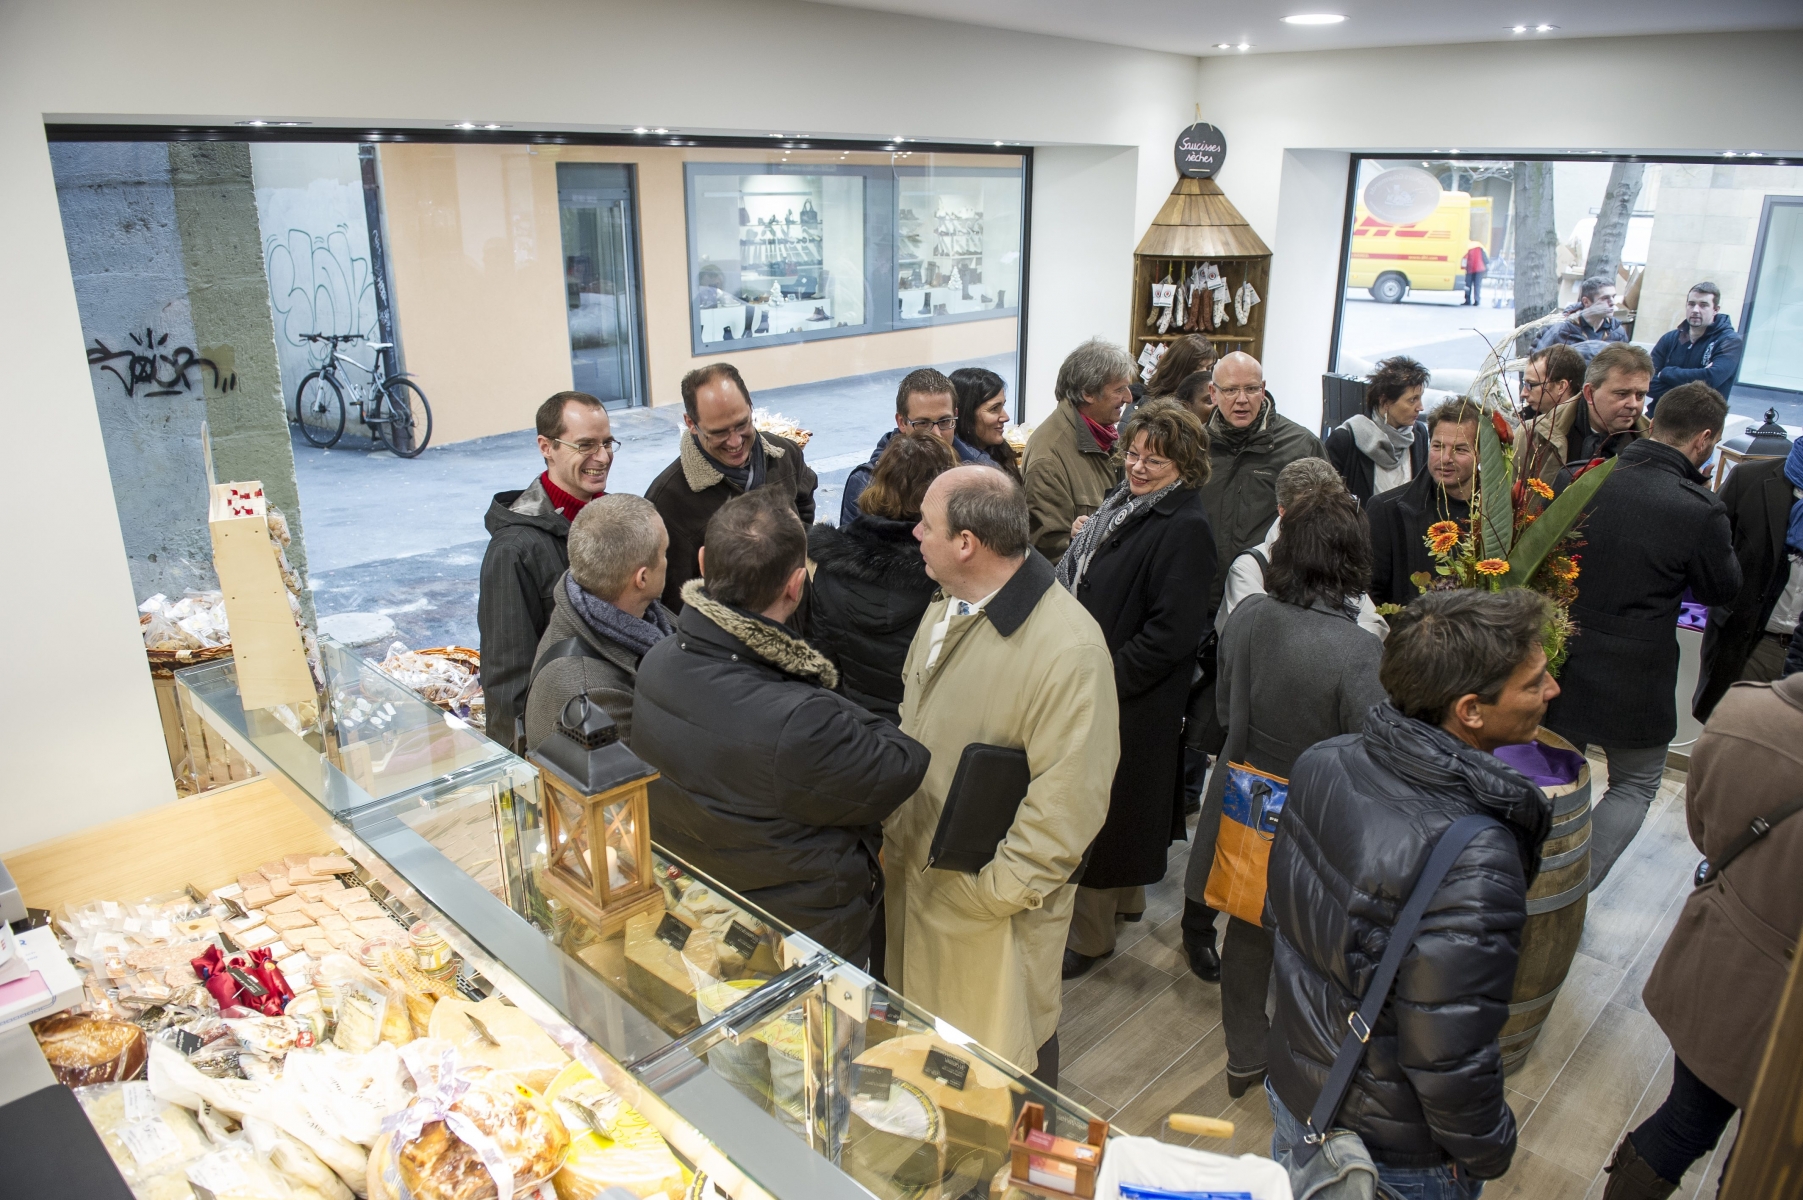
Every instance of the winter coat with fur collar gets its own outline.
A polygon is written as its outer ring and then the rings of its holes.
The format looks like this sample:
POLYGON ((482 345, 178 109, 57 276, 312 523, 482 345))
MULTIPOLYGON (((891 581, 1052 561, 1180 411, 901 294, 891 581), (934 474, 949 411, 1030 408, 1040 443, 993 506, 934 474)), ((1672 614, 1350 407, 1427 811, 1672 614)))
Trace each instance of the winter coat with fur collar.
MULTIPOLYGON (((663 518, 669 538, 666 585, 661 601, 673 615, 683 607, 683 584, 700 576, 699 551, 704 541, 707 522, 728 500, 744 491, 739 485, 725 477, 702 452, 692 433, 686 430, 679 437, 679 457, 661 472, 644 493, 663 518)), ((764 457, 764 487, 774 488, 791 500, 805 526, 814 522, 816 474, 806 463, 800 445, 774 434, 758 433, 764 457)))
POLYGON ((862 966, 882 881, 877 859, 882 821, 913 793, 928 770, 929 750, 883 719, 838 694, 835 667, 787 627, 711 599, 698 579, 687 584, 675 635, 653 647, 640 662, 633 711, 633 750, 662 773, 650 786, 651 837, 670 852, 834 952, 862 966))
POLYGON ((938 585, 928 576, 913 530, 914 523, 862 514, 841 529, 819 524, 809 529, 809 556, 815 561, 809 628, 810 640, 839 668, 844 695, 897 725, 903 692, 902 670, 913 635, 938 585))

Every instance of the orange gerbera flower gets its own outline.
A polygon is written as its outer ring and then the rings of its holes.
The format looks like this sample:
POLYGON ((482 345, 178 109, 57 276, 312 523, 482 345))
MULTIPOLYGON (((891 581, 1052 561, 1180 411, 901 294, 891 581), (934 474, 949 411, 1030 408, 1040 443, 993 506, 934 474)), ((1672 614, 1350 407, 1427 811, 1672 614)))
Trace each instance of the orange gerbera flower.
POLYGON ((1489 558, 1478 561, 1475 565, 1475 570, 1480 574, 1488 576, 1499 576, 1507 574, 1510 568, 1506 560, 1495 558, 1489 558))
POLYGON ((1552 559, 1549 565, 1551 574, 1557 579, 1564 582, 1574 581, 1579 575, 1578 563, 1571 557, 1560 556, 1552 559))
POLYGON ((1551 487, 1542 480, 1536 477, 1532 477, 1527 480, 1528 487, 1543 499, 1550 500, 1554 498, 1554 493, 1551 487))

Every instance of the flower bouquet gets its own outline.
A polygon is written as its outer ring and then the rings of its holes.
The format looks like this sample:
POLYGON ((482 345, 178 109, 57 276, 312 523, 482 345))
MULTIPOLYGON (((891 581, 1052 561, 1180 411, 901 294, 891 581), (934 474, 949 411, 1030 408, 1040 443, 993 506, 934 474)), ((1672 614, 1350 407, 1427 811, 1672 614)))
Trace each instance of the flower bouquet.
POLYGON ((1544 595, 1553 606, 1544 641, 1549 670, 1556 674, 1566 657, 1569 638, 1577 632, 1569 611, 1578 594, 1582 539, 1579 527, 1584 508, 1615 467, 1614 458, 1581 469, 1560 495, 1537 477, 1515 478, 1515 429, 1504 414, 1508 397, 1502 381, 1504 371, 1524 369, 1526 360, 1506 360, 1502 349, 1563 315, 1556 313, 1521 327, 1491 350, 1465 398, 1484 417, 1479 420, 1477 485, 1473 492, 1468 523, 1445 519, 1430 526, 1424 539, 1435 565, 1430 572, 1417 572, 1410 578, 1422 592, 1470 587, 1494 591, 1525 586, 1544 595))

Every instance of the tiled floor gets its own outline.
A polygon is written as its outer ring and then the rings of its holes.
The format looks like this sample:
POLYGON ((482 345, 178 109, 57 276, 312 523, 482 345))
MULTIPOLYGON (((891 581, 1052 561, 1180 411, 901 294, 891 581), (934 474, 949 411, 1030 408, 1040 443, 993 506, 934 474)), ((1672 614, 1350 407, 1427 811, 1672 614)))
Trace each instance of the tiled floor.
MULTIPOLYGON (((1602 1169, 1622 1136, 1660 1105, 1669 1087, 1673 1060, 1668 1043, 1641 1003, 1640 991, 1681 909, 1698 853, 1686 834, 1682 777, 1670 772, 1645 826, 1589 902, 1585 934, 1571 971, 1534 1048, 1521 1068, 1506 1081, 1521 1132, 1511 1171, 1485 1187, 1485 1200, 1597 1200, 1603 1191, 1602 1169)), ((1229 1101, 1218 987, 1193 977, 1182 956, 1179 922, 1187 847, 1174 846, 1166 879, 1149 890, 1145 920, 1123 926, 1116 952, 1083 978, 1067 983, 1060 1037, 1063 1089, 1123 1130, 1226 1154, 1268 1153, 1272 1122, 1262 1089, 1229 1101), (1219 1117, 1236 1123, 1231 1142, 1172 1134, 1164 1122, 1172 1111, 1219 1117)), ((1719 1147, 1689 1172, 1675 1196, 1680 1200, 1712 1197, 1733 1135, 1733 1125, 1719 1147)), ((1593 759, 1594 796, 1604 791, 1605 766, 1593 759)))

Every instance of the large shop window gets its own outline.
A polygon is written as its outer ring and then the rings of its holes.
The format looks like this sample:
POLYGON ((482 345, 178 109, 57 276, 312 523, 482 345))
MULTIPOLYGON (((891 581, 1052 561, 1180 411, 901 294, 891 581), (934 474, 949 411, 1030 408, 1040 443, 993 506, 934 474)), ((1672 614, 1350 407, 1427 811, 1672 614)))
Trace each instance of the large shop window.
POLYGON ((1748 294, 1745 321, 1745 351, 1738 379, 1742 384, 1803 394, 1803 196, 1766 197, 1748 294))
POLYGON ((735 343, 776 344, 965 321, 1019 316, 1023 172, 1015 168, 689 163, 686 169, 694 354, 715 353, 735 343))

